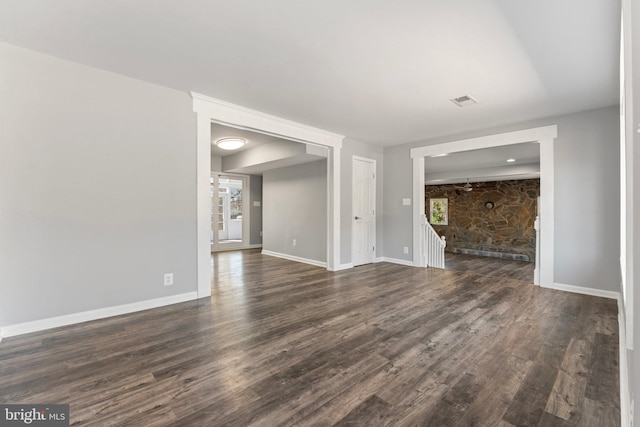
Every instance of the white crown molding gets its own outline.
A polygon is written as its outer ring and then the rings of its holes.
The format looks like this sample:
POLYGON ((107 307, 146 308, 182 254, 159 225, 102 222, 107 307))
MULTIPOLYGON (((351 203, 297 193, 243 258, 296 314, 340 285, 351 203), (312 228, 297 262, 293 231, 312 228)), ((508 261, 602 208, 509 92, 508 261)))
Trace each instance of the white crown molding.
POLYGON ((184 302, 197 299, 197 291, 175 295, 149 300, 98 309, 38 320, 12 325, 3 326, 0 330, 0 337, 8 337, 60 327, 89 321, 111 317, 160 307, 184 302))
POLYGON ((254 110, 201 94, 191 92, 194 112, 206 114, 214 118, 213 121, 223 124, 275 135, 296 139, 303 142, 311 142, 326 146, 341 148, 344 136, 306 125, 254 110))
POLYGON ((288 260, 312 265, 325 268, 327 267, 327 263, 325 262, 309 259, 281 253, 276 252, 267 250, 262 250, 261 254, 271 256, 288 260))

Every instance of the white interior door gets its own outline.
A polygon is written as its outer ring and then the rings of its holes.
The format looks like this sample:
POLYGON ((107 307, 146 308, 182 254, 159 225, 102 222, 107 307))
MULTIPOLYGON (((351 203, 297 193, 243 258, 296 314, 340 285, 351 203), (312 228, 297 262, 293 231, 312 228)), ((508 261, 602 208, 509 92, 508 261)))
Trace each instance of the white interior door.
POLYGON ((376 186, 375 171, 376 165, 375 160, 367 159, 353 156, 353 198, 352 241, 352 262, 354 266, 375 262, 375 233, 376 227, 375 204, 376 204, 375 197, 376 186))

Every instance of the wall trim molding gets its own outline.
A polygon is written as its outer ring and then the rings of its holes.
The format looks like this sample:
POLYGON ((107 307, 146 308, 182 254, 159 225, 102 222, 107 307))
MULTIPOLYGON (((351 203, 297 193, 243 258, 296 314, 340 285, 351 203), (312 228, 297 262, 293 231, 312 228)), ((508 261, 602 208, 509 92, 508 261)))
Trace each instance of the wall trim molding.
POLYGON ((0 330, 0 338, 20 335, 59 327, 131 313, 184 302, 197 299, 197 292, 191 292, 115 306, 102 308, 76 313, 43 319, 11 325, 3 326, 0 330))
POLYGON ((348 263, 344 264, 341 264, 335 271, 347 270, 348 269, 354 268, 354 267, 353 263, 348 263))
POLYGON ((241 246, 233 246, 229 248, 224 248, 217 250, 211 250, 211 254, 229 251, 241 250, 254 249, 258 249, 263 247, 263 244, 259 243, 261 244, 253 244, 241 246))
POLYGON ((632 426, 631 400, 629 392, 629 386, 627 350, 626 328, 622 295, 620 294, 617 300, 618 306, 619 341, 619 372, 620 400, 621 422, 621 426, 632 426))
POLYGON ((554 282, 551 286, 547 286, 543 285, 540 287, 551 289, 581 294, 593 296, 606 298, 610 299, 619 300, 620 296, 620 292, 602 290, 598 289, 577 286, 558 283, 554 282))
POLYGON ((387 257, 381 257, 376 259, 376 262, 386 262, 396 264, 413 267, 414 265, 413 261, 409 260, 404 260, 387 257))
POLYGON ((325 268, 327 267, 327 263, 325 262, 309 259, 287 254, 266 250, 263 249, 261 253, 265 255, 271 256, 288 260, 312 265, 325 268))

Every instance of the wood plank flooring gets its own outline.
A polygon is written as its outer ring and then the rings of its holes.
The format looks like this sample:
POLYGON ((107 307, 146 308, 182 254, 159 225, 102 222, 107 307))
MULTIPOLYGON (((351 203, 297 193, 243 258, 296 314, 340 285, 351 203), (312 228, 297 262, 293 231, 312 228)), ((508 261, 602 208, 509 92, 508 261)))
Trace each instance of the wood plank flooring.
POLYGON ((445 268, 452 270, 473 272, 477 274, 514 279, 533 283, 535 263, 529 262, 503 259, 490 257, 461 254, 445 252, 445 268))
POLYGON ((0 403, 70 403, 72 425, 111 426, 610 426, 619 426, 617 306, 612 300, 542 289, 518 280, 457 271, 413 268, 383 262, 335 273, 319 268, 245 251, 214 254, 214 281, 211 300, 192 302, 6 339, 0 345, 0 403))

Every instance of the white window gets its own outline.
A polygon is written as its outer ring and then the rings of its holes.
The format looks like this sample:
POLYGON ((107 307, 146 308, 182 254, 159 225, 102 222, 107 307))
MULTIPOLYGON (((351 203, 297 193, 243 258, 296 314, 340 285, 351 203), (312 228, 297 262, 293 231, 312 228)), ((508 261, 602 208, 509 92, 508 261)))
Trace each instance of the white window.
POLYGON ((448 225, 448 198, 431 198, 430 201, 430 213, 429 217, 431 225, 448 225))

